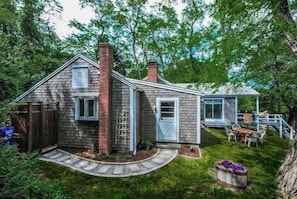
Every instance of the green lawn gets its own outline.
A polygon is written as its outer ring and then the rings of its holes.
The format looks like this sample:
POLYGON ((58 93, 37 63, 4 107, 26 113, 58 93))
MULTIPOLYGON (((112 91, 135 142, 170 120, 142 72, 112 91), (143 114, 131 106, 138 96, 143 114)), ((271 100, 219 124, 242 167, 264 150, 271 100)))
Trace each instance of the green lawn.
POLYGON ((212 198, 223 198, 221 199, 240 198, 263 199, 279 197, 276 186, 276 178, 278 170, 290 146, 290 141, 286 139, 282 139, 278 137, 278 133, 272 130, 268 130, 264 140, 264 145, 260 145, 258 149, 254 147, 249 148, 242 143, 228 142, 224 130, 212 129, 210 133, 203 131, 201 136, 204 143, 201 147, 202 154, 202 158, 198 160, 187 159, 179 157, 165 167, 152 173, 140 176, 125 178, 111 178, 95 177, 73 171, 63 167, 48 163, 40 162, 39 165, 43 171, 46 178, 55 183, 66 188, 73 196, 73 198, 81 199, 100 198, 153 198, 212 198), (246 167, 248 170, 248 187, 242 190, 219 184, 216 180, 214 163, 225 159, 246 167))

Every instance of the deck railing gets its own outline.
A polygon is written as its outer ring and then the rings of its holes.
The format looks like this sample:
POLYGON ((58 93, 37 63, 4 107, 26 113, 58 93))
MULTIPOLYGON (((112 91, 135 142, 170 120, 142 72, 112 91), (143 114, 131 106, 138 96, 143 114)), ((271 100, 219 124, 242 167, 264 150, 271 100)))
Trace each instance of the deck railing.
MULTIPOLYGON (((294 136, 295 132, 295 131, 292 126, 291 126, 283 119, 282 114, 273 114, 265 113, 267 114, 255 115, 254 118, 255 123, 259 122, 259 125, 263 125, 272 126, 278 129, 280 137, 285 137, 292 140, 294 136)), ((238 122, 243 122, 244 124, 244 114, 246 113, 238 113, 238 122)))

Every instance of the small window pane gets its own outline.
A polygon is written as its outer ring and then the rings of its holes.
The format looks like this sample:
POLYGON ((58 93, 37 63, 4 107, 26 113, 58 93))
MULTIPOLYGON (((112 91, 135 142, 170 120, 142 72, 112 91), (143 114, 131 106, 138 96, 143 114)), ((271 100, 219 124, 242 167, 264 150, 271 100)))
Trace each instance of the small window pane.
POLYGON ((94 116, 94 100, 88 100, 88 113, 89 115, 87 116, 94 116))
POLYGON ((80 80, 83 78, 83 74, 82 71, 78 71, 77 75, 77 79, 80 80))
POLYGON ((85 111, 84 106, 84 100, 81 100, 80 98, 79 103, 79 108, 80 106, 79 111, 79 116, 83 117, 84 115, 84 109, 85 111))
POLYGON ((222 119, 222 99, 207 99, 209 100, 205 100, 205 118, 212 119, 222 119))
POLYGON ((174 102, 161 102, 161 117, 174 117, 174 102))
POLYGON ((72 86, 75 88, 87 88, 88 86, 88 68, 86 67, 77 67, 76 69, 76 67, 72 69, 72 86))
POLYGON ((222 109, 222 105, 220 104, 214 104, 214 105, 213 109, 214 107, 213 113, 214 111, 214 117, 213 115, 214 119, 221 119, 222 109))

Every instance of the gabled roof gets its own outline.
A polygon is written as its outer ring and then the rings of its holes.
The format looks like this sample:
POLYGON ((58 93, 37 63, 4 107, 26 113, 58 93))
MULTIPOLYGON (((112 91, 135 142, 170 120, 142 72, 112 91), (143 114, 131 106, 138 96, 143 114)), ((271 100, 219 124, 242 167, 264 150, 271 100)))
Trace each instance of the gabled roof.
MULTIPOLYGON (((33 86, 28 90, 22 94, 12 101, 12 103, 15 103, 19 101, 25 97, 39 87, 52 78, 62 71, 78 59, 80 58, 97 68, 98 68, 99 71, 99 64, 84 56, 80 54, 78 54, 72 58, 57 69, 53 72, 41 80, 33 86)), ((124 76, 117 72, 113 70, 112 73, 112 77, 113 77, 133 89, 138 89, 137 86, 128 81, 124 76)))
POLYGON ((254 89, 245 85, 245 84, 236 85, 234 84, 228 83, 224 85, 218 86, 220 87, 215 87, 214 84, 208 84, 198 85, 198 86, 194 83, 176 83, 178 84, 173 84, 175 85, 183 88, 187 88, 195 90, 199 90, 205 94, 205 96, 222 96, 220 97, 227 96, 259 96, 260 94, 254 89))
POLYGON ((198 90, 189 89, 185 87, 182 87, 174 85, 170 83, 171 84, 163 84, 151 82, 150 81, 140 80, 135 79, 127 78, 129 81, 135 84, 138 84, 152 87, 157 88, 159 88, 174 91, 185 93, 201 96, 204 96, 204 93, 198 90))

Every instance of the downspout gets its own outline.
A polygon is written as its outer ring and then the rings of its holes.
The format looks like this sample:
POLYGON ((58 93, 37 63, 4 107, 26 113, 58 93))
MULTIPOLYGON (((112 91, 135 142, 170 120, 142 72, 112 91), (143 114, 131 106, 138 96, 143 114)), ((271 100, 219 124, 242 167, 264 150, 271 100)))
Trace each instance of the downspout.
POLYGON ((136 154, 136 121, 136 91, 134 89, 130 88, 129 87, 130 101, 130 134, 130 150, 133 151, 133 155, 136 154))
POLYGON ((197 111, 197 144, 201 144, 201 97, 199 96, 197 96, 197 106, 198 104, 197 111))

